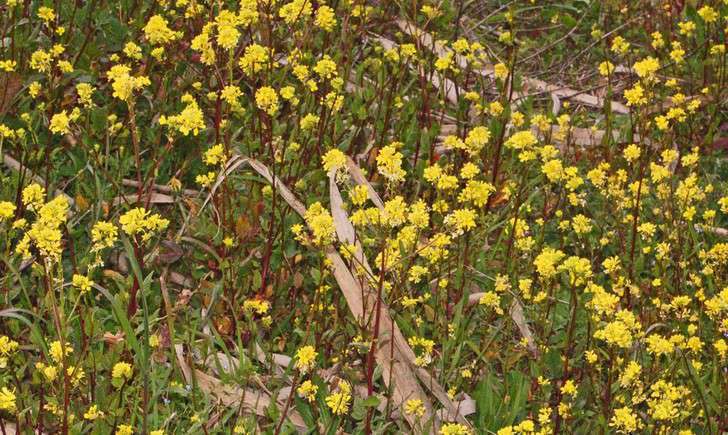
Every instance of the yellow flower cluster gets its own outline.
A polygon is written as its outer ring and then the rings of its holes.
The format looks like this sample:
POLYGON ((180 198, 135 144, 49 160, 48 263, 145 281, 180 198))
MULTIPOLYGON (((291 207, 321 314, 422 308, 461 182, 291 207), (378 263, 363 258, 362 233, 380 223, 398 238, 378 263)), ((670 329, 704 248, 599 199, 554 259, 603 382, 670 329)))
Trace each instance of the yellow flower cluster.
POLYGON ((295 367, 303 373, 305 373, 312 369, 315 365, 316 358, 318 354, 315 350, 313 346, 308 345, 302 347, 296 352, 295 357, 295 367))
POLYGON ((151 84, 151 83, 148 77, 144 76, 135 77, 131 76, 131 68, 126 65, 121 64, 112 66, 107 74, 107 78, 111 82, 113 91, 113 96, 130 104, 132 95, 136 91, 138 91, 151 84))
POLYGON ((337 386, 338 390, 326 396, 325 401, 326 404, 334 415, 343 415, 348 413, 351 399, 352 399, 351 392, 351 385, 346 381, 340 380, 337 386))
POLYGON ((69 204, 65 196, 59 196, 41 206, 42 198, 45 194, 44 190, 37 184, 32 184, 23 190, 23 202, 31 211, 37 211, 37 216, 30 228, 23 236, 16 246, 16 252, 25 258, 31 257, 30 246, 37 248, 43 258, 49 261, 56 262, 60 260, 62 252, 62 229, 66 222, 69 204))
POLYGON ((160 125, 167 125, 176 130, 184 136, 188 136, 191 132, 194 137, 198 135, 200 131, 205 129, 204 115, 194 98, 190 94, 185 94, 182 98, 182 102, 186 104, 185 108, 178 115, 166 116, 160 116, 159 121, 160 125))
POLYGON ((279 98, 277 93, 275 89, 269 86, 263 86, 256 91, 255 95, 255 99, 257 107, 264 112, 271 116, 275 116, 277 114, 279 107, 279 98))
POLYGON ((124 233, 133 238, 145 242, 149 240, 156 234, 166 229, 169 224, 168 220, 163 218, 158 214, 152 213, 141 207, 130 209, 119 218, 119 222, 124 233))
POLYGON ((166 19, 160 15, 153 15, 148 21, 143 30, 146 38, 153 45, 163 45, 178 39, 182 36, 181 32, 176 32, 169 28, 166 19))
POLYGON ((382 148, 377 157, 377 171, 390 182, 395 183, 403 181, 406 173, 402 167, 402 161, 403 155, 399 152, 397 150, 398 143, 393 143, 382 148))

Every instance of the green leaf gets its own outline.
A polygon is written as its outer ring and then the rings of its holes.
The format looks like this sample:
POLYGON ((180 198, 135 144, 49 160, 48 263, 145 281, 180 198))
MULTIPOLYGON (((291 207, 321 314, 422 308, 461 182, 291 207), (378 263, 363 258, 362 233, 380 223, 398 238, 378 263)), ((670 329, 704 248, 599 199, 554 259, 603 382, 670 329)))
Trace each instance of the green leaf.
POLYGON ((372 396, 367 397, 362 403, 364 407, 371 408, 375 408, 379 405, 381 401, 380 400, 377 396, 372 395, 372 396))

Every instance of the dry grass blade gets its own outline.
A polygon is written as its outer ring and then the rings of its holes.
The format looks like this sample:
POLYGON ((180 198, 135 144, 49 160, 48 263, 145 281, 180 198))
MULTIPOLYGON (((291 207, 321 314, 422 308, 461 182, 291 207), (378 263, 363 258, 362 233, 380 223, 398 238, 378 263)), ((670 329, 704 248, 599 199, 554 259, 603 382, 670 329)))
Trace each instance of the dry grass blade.
MULTIPOLYGON (((428 421, 432 416, 432 406, 417 380, 420 370, 413 371, 414 353, 397 326, 389 315, 389 307, 383 303, 377 304, 376 295, 365 280, 360 281, 355 278, 353 272, 344 263, 339 255, 331 248, 327 254, 334 263, 334 274, 355 316, 365 323, 375 317, 375 307, 380 306, 380 327, 381 339, 375 356, 378 363, 383 369, 385 383, 389 384, 394 382, 394 395, 393 399, 395 406, 402 406, 407 399, 420 398, 425 403, 426 413, 423 420, 428 421)), ((335 170, 329 172, 331 210, 337 235, 341 243, 355 246, 354 261, 359 263, 369 275, 373 275, 366 258, 356 237, 355 230, 342 206, 343 199, 336 183, 335 170)), ((421 371, 428 375, 423 380, 424 385, 428 385, 445 408, 446 414, 464 424, 469 424, 449 398, 441 385, 425 371, 421 371)), ((405 418, 414 426, 417 420, 414 416, 405 414, 405 418)))
MULTIPOLYGON (((429 76, 430 82, 435 89, 440 90, 440 89, 444 90, 445 96, 448 101, 454 104, 458 104, 458 98, 457 85, 450 79, 438 73, 434 73, 429 76)), ((373 39, 378 42, 384 49, 389 50, 399 47, 397 43, 389 39, 379 35, 376 35, 373 39)))
MULTIPOLYGON (((31 180, 41 185, 41 186, 45 186, 46 184, 45 180, 41 177, 37 175, 32 172, 18 161, 14 158, 8 154, 3 154, 3 162, 5 166, 13 170, 18 172, 27 171, 26 177, 31 180)), ((72 206, 76 203, 72 198, 60 189, 55 189, 55 196, 64 196, 70 205, 72 206)))
MULTIPOLYGON (((242 402, 242 406, 260 416, 267 416, 267 409, 271 403, 271 399, 269 395, 255 390, 228 385, 224 384, 221 380, 214 377, 198 369, 192 369, 187 362, 181 345, 176 345, 175 350, 177 357, 178 363, 188 384, 195 382, 200 389, 207 394, 215 398, 223 405, 229 407, 238 407, 242 402)), ((287 417, 294 426, 303 432, 307 427, 303 419, 298 412, 289 409, 287 417)))
MULTIPOLYGON (((163 193, 171 194, 175 193, 175 189, 169 186, 155 183, 151 186, 153 190, 163 193)), ((186 196, 195 197, 199 195, 200 191, 195 190, 191 189, 182 189, 178 192, 186 196)), ((141 184, 135 180, 127 179, 122 179, 122 185, 128 187, 133 187, 138 188, 141 184)), ((145 183, 141 183, 144 187, 148 187, 145 183)))
POLYGON ((148 202, 151 204, 172 204, 176 202, 174 198, 169 195, 163 193, 155 192, 151 192, 151 194, 149 195, 144 194, 140 199, 138 194, 129 194, 116 197, 112 200, 112 205, 115 206, 128 203, 133 204, 139 202, 146 202, 149 197, 148 202))
POLYGON ((540 355, 539 351, 534 339, 533 334, 526 321, 521 303, 514 297, 509 310, 509 314, 516 325, 521 335, 526 341, 526 346, 530 353, 537 359, 540 355))
POLYGON ((8 73, 0 73, 0 116, 4 115, 12 106, 16 95, 18 94, 23 87, 23 79, 21 75, 14 72, 8 73))
MULTIPOLYGON (((540 353, 534 339, 534 336, 525 318, 522 304, 515 298, 514 298, 509 309, 509 313, 521 335, 526 341, 526 346, 530 353, 536 358, 540 357, 540 353)), ((478 304, 485 292, 477 292, 469 295, 468 301, 468 305, 471 306, 478 304)))
MULTIPOLYGON (((597 108, 603 108, 605 101, 603 98, 567 87, 547 83, 541 80, 524 76, 522 79, 524 86, 524 92, 518 93, 514 93, 516 100, 520 100, 528 96, 527 90, 534 89, 539 93, 549 93, 561 99, 569 99, 584 105, 597 108)), ((441 57, 451 51, 433 38, 430 34, 420 29, 414 25, 404 20, 397 20, 397 23, 401 30, 413 38, 419 41, 421 45, 431 50, 437 55, 441 57)), ((629 114, 629 109, 623 104, 616 101, 611 101, 611 108, 613 112, 621 114, 629 114)), ((493 77, 494 73, 494 69, 492 65, 484 65, 477 73, 487 77, 493 77)), ((469 68, 466 62, 461 56, 454 56, 460 68, 463 69, 469 68)))
MULTIPOLYGON (((402 405, 409 399, 418 398, 426 404, 427 413, 426 417, 433 417, 432 407, 419 384, 411 366, 415 356, 401 332, 389 315, 389 307, 385 304, 381 304, 380 335, 379 350, 376 355, 377 363, 382 367, 384 379, 388 384, 395 379, 393 399, 395 404, 402 405), (390 357, 390 346, 394 346, 394 358, 390 357)), ((372 317, 370 310, 365 311, 364 306, 375 307, 375 298, 372 292, 364 290, 336 250, 329 246, 326 251, 327 258, 332 262, 334 277, 342 291, 353 316, 362 324, 372 317)), ((267 167, 256 160, 236 155, 228 163, 225 169, 211 189, 205 204, 209 201, 214 193, 221 184, 223 179, 244 165, 247 164, 272 185, 275 192, 283 198, 293 210, 303 217, 306 211, 305 207, 279 179, 273 175, 267 167)), ((343 228, 344 225, 352 226, 347 218, 339 217, 337 226, 342 226, 341 233, 350 238, 353 233, 353 228, 343 228)), ((455 405, 450 402, 445 408, 463 424, 470 425, 457 411, 455 405)), ((417 418, 412 415, 405 415, 410 424, 414 426, 417 418)), ((436 384, 435 379, 430 379, 430 384, 436 384)))
POLYGON ((361 170, 351 158, 347 156, 347 168, 352 179, 359 185, 363 185, 367 187, 370 200, 381 210, 384 208, 384 204, 381 198, 374 188, 371 185, 364 175, 361 170))
POLYGON ((714 227, 695 224, 695 229, 698 231, 702 231, 707 232, 723 237, 728 237, 728 229, 718 227, 714 227))

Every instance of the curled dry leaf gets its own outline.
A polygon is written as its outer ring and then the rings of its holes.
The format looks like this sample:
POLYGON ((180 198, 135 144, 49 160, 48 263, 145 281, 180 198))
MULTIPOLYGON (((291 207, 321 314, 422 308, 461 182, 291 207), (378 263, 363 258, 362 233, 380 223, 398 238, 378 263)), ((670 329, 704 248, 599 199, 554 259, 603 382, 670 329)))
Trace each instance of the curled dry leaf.
POLYGON ((125 337, 125 333, 121 331, 117 331, 117 332, 113 334, 110 332, 106 332, 103 334, 103 338, 102 338, 104 342, 111 345, 115 345, 124 341, 125 337))

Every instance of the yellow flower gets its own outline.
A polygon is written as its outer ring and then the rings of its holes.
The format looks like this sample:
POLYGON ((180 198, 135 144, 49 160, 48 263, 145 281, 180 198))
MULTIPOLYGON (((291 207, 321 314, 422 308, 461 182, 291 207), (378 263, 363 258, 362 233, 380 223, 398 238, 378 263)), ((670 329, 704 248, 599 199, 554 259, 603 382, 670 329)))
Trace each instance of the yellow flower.
POLYGON ((425 413, 425 407, 423 401, 419 399, 409 399, 405 404, 405 413, 409 415, 413 415, 417 417, 422 417, 425 413))
POLYGON ((447 216, 446 216, 444 221, 446 225, 452 226, 456 234, 461 234, 475 228, 477 223, 475 222, 477 215, 474 210, 467 208, 455 210, 447 216))
POLYGON ((388 225, 391 227, 395 227, 405 223, 407 215, 407 205, 404 199, 401 195, 398 195, 385 203, 383 212, 381 214, 381 222, 388 225))
POLYGON ((93 225, 91 232, 91 239, 93 244, 92 251, 99 251, 105 248, 112 247, 118 238, 118 232, 117 228, 113 223, 105 221, 100 221, 93 225))
POLYGON ((142 241, 147 241, 156 233, 160 232, 167 228, 169 221, 160 217, 158 214, 150 214, 150 212, 141 207, 130 210, 120 217, 119 221, 124 232, 128 235, 132 237, 142 236, 142 241))
POLYGON ((142 58, 142 50, 138 45, 133 42, 129 41, 125 45, 123 49, 124 54, 128 57, 132 59, 139 60, 142 58))
POLYGON ((271 48, 261 46, 261 45, 253 43, 246 48, 239 61, 239 65, 248 76, 252 76, 263 70, 265 68, 270 64, 270 59, 273 53, 271 48))
POLYGON ((503 63, 499 63, 494 66, 494 73, 495 77, 499 79, 504 80, 508 77, 509 71, 507 66, 503 63))
POLYGON ((624 96, 627 101, 627 106, 638 106, 646 104, 647 100, 644 90, 640 84, 635 84, 633 87, 624 91, 624 96))
POLYGON ((424 14, 431 20, 437 17, 441 14, 441 11, 436 7, 428 5, 423 5, 420 10, 423 14, 424 14))
POLYGON ((216 57, 214 48, 210 41, 210 34, 214 27, 214 23, 207 23, 203 28, 201 33, 193 38, 191 42, 191 48, 201 54, 200 59, 201 62, 206 65, 210 65, 214 64, 216 57))
POLYGON ((114 366, 112 370, 112 378, 119 379, 130 379, 132 375, 132 368, 131 364, 124 362, 117 362, 114 366))
POLYGON ((717 11, 710 6, 706 5, 697 10, 699 16, 707 23, 713 23, 718 19, 719 15, 717 11))
POLYGON ((597 330, 594 334, 594 338, 603 340, 608 343, 625 349, 631 347, 633 340, 633 336, 631 330, 624 322, 617 320, 607 323, 604 328, 597 330))
POLYGON ((130 75, 131 69, 125 65, 113 65, 107 74, 107 78, 111 81, 113 92, 112 96, 126 102, 129 102, 134 91, 138 91, 145 87, 150 85, 151 81, 145 76, 134 77, 130 75))
POLYGON ((614 71, 615 65, 608 61, 604 61, 600 63, 599 67, 599 71, 600 75, 604 76, 608 76, 612 74, 614 71))
POLYGON ((659 61, 655 57, 650 56, 640 61, 635 63, 633 67, 635 71, 640 78, 653 78, 654 74, 660 67, 659 61))
POLYGON ((92 421, 102 417, 104 416, 104 412, 99 410, 97 405, 93 405, 89 407, 89 408, 84 414, 84 419, 92 421))
POLYGON ((444 71, 452 67, 454 53, 449 52, 444 55, 438 58, 435 62, 434 67, 439 71, 444 71))
POLYGON ((542 279, 545 280, 555 275, 556 273, 556 267, 561 260, 565 255, 562 251, 547 247, 536 257, 533 263, 542 279))
POLYGON ((10 390, 6 387, 2 387, 0 390, 0 410, 4 410, 10 413, 16 413, 16 397, 15 392, 10 390))
POLYGON ((326 5, 321 5, 316 12, 316 16, 314 22, 315 25, 320 28, 327 32, 331 32, 336 25, 337 21, 335 15, 335 11, 330 7, 326 5))
POLYGON ((692 21, 687 21, 683 22, 678 22, 679 32, 681 35, 690 36, 693 34, 696 28, 696 24, 692 21))
POLYGON ((218 144, 209 148, 204 154, 203 161, 204 159, 205 164, 212 166, 219 165, 224 165, 227 159, 225 153, 224 144, 218 144))
POLYGON ((338 385, 338 391, 330 394, 325 398, 325 402, 334 415, 343 415, 349 412, 349 403, 351 400, 351 386, 347 381, 341 380, 338 385))
POLYGON ((249 299, 245 300, 243 306, 244 310, 254 312, 259 315, 262 315, 268 312, 270 308, 270 304, 267 300, 257 299, 249 299))
POLYGON ((0 336, 0 369, 5 369, 8 363, 8 359, 11 355, 17 351, 19 345, 16 341, 12 340, 6 336, 0 336))
POLYGON ((337 75, 337 66, 335 62, 331 59, 329 55, 324 55, 322 59, 317 62, 313 69, 320 78, 329 80, 337 75))
POLYGON ((17 66, 17 62, 12 60, 0 60, 0 71, 9 72, 14 72, 17 66))
POLYGON ((6 357, 10 355, 15 352, 18 348, 19 344, 15 341, 6 336, 0 336, 0 356, 6 357))
POLYGON ((728 214, 728 196, 723 196, 718 200, 718 204, 722 213, 728 214))
POLYGON ((265 86, 260 88, 256 91, 255 98, 257 107, 271 116, 275 116, 278 110, 279 106, 279 102, 278 95, 273 87, 265 86))
POLYGON ((46 73, 50 71, 52 56, 51 54, 41 49, 39 49, 31 54, 30 65, 31 69, 42 73, 46 73))
POLYGON ((115 433, 115 435, 132 435, 133 433, 132 427, 129 425, 121 424, 123 425, 119 425, 115 433))
POLYGON ((316 245, 322 246, 330 244, 334 241, 335 231, 333 218, 327 210, 322 206, 320 202, 316 202, 308 207, 304 217, 313 234, 313 240, 316 245))
POLYGON ((77 288, 82 292, 80 293, 85 293, 90 290, 94 283, 88 277, 78 274, 74 274, 72 278, 72 285, 77 288))
POLYGON ((152 45, 166 44, 181 37, 181 32, 176 32, 170 29, 166 20, 161 15, 154 15, 149 20, 143 29, 146 37, 152 45))
POLYGON ((59 134, 61 135, 70 133, 69 125, 70 119, 68 115, 65 110, 61 112, 53 115, 50 121, 49 128, 54 134, 59 134))
POLYGON ((42 87, 40 83, 36 81, 34 81, 29 85, 28 90, 29 94, 32 98, 36 98, 40 93, 42 87))
POLYGON ((672 342, 658 334, 652 334, 646 339, 647 347, 648 351, 653 354, 657 356, 663 355, 667 355, 671 354, 674 350, 674 345, 672 342))
POLYGON ((420 199, 411 205, 407 219, 412 225, 416 228, 422 229, 427 227, 429 223, 429 214, 427 205, 424 201, 420 199))
POLYGON ((341 151, 337 149, 330 149, 322 158, 323 166, 324 170, 328 173, 333 169, 337 169, 345 167, 347 162, 345 154, 341 151))
POLYGON ((592 350, 589 350, 585 352, 585 357, 587 361, 590 364, 594 364, 598 359, 597 353, 592 350))
POLYGON ((53 9, 48 7, 43 6, 38 9, 37 16, 47 23, 51 21, 55 20, 55 13, 53 9))
POLYGON ((641 154, 641 150, 640 147, 635 144, 629 144, 631 145, 627 146, 623 152, 623 154, 626 160, 631 163, 637 160, 641 154))
POLYGON ((57 378, 58 372, 58 368, 54 366, 50 365, 46 365, 41 362, 37 362, 34 367, 41 372, 48 382, 53 382, 57 378))
POLYGON ((626 433, 633 433, 642 427, 641 423, 636 414, 631 411, 630 408, 625 406, 621 408, 615 409, 614 414, 608 425, 626 433))
POLYGON ((11 218, 15 213, 16 207, 13 203, 6 201, 0 201, 0 222, 7 219, 11 218))
POLYGON ((577 393, 577 388, 573 380, 569 379, 564 384, 561 388, 560 390, 563 395, 568 395, 573 396, 577 393))
POLYGON ((529 148, 537 144, 537 140, 533 133, 529 130, 525 130, 514 133, 504 144, 508 147, 518 150, 529 148))
POLYGON ((501 298, 498 294, 492 291, 488 291, 483 293, 479 300, 478 304, 492 309, 499 314, 503 314, 503 310, 500 307, 501 298))
MULTIPOLYGON (((60 226, 65 223, 69 206, 66 197, 62 196, 58 196, 38 209, 38 218, 33 224, 30 229, 24 236, 16 247, 16 252, 21 254, 25 258, 30 257, 29 247, 32 242, 44 258, 53 261, 59 261, 62 250, 61 242, 62 234, 60 230, 60 226)), ((30 185, 23 191, 24 203, 29 202, 29 209, 36 211, 38 204, 37 200, 43 193, 43 189, 36 185, 30 185)))
POLYGON ((504 110, 504 109, 503 105, 499 102, 497 101, 493 101, 495 102, 491 102, 488 106, 488 112, 493 116, 497 116, 501 114, 504 110))
POLYGON ((491 183, 474 180, 469 180, 464 189, 459 193, 458 200, 461 202, 471 202, 478 207, 482 207, 486 205, 489 197, 495 191, 495 187, 491 183))
POLYGON ((657 31, 656 31, 651 34, 652 38, 652 42, 651 43, 652 47, 656 50, 661 48, 664 47, 665 43, 663 37, 661 33, 657 31))
POLYGON ((560 159, 553 159, 544 163, 542 167, 542 171, 550 181, 555 183, 561 180, 566 175, 560 159))
POLYGON ((592 228, 591 224, 591 220, 587 217, 581 214, 579 214, 572 219, 572 227, 575 233, 579 235, 589 233, 592 228))
POLYGON ((85 106, 90 107, 93 103, 92 99, 92 95, 94 90, 94 87, 87 83, 80 83, 76 85, 76 90, 79 98, 79 102, 85 106))
POLYGON ((670 53, 670 57, 675 63, 679 64, 683 62, 685 54, 685 50, 682 47, 680 41, 673 41, 671 45, 672 49, 670 53))
POLYGON ((303 373, 305 373, 315 366, 315 361, 318 354, 315 350, 313 346, 308 345, 302 347, 296 352, 295 357, 295 367, 303 373))
POLYGON ((475 154, 479 152, 488 142, 490 138, 490 132, 487 128, 482 126, 478 126, 471 130, 466 137, 464 142, 468 150, 471 154, 475 154))
POLYGON ((309 0, 294 0, 283 5, 279 11, 279 15, 289 25, 294 23, 299 20, 304 20, 312 15, 312 2, 309 0))
POLYGON ((228 10, 221 10, 215 20, 218 30, 217 42, 219 46, 227 50, 231 50, 236 47, 240 37, 240 33, 236 26, 238 25, 239 20, 236 14, 228 10))
POLYGON ((611 49, 614 52, 620 54, 625 54, 629 49, 630 43, 620 36, 618 36, 613 39, 611 49))
POLYGON ((313 130, 318 124, 320 120, 320 117, 312 113, 309 113, 302 118, 300 122, 300 126, 302 130, 307 131, 313 130))
POLYGON ((471 431, 465 426, 461 424, 457 423, 446 423, 441 426, 439 433, 441 435, 470 435, 471 431))
POLYGON ((66 344, 64 351, 61 345, 60 341, 55 341, 51 343, 49 349, 50 355, 52 359, 55 363, 60 364, 64 358, 72 353, 74 349, 70 345, 66 344))
POLYGON ((182 98, 187 104, 185 108, 178 115, 166 116, 160 116, 159 121, 160 125, 168 125, 172 128, 180 132, 182 135, 187 136, 191 133, 195 136, 197 136, 200 130, 204 130, 205 128, 204 116, 202 111, 195 100, 188 94, 185 94, 182 98))
POLYGON ((397 143, 393 143, 386 146, 381 149, 377 157, 377 168, 379 173, 391 182, 402 182, 406 173, 401 167, 403 155, 396 150, 396 145, 400 145, 397 143))
POLYGON ((311 380, 306 380, 297 388, 297 392, 300 396, 308 401, 308 402, 313 403, 315 400, 316 395, 318 391, 318 386, 314 384, 311 380))

